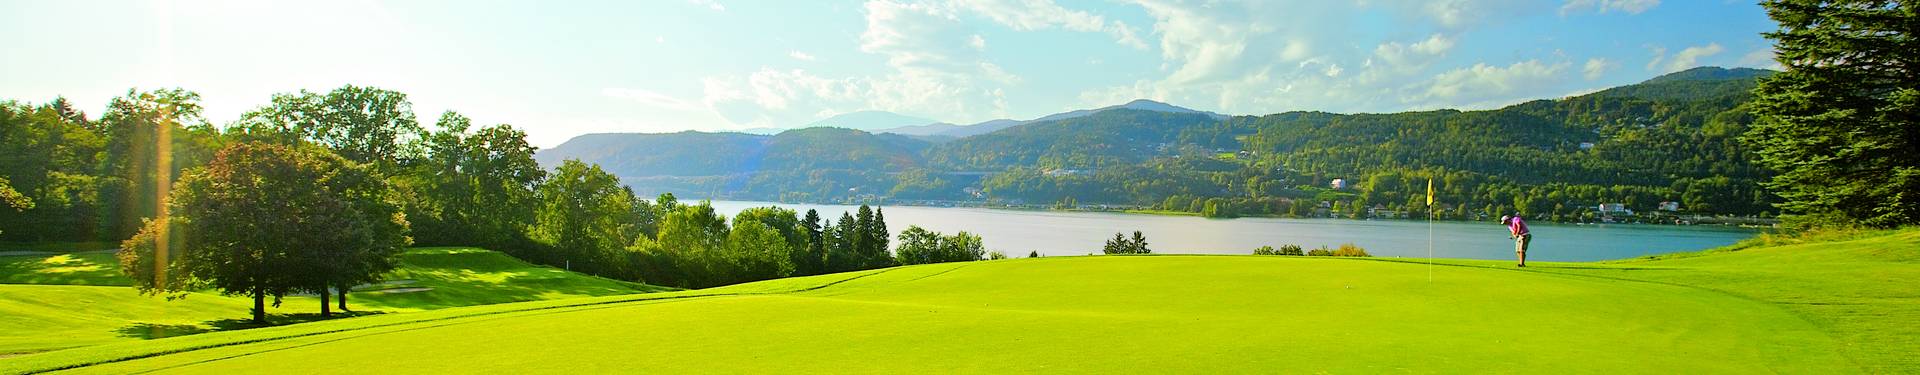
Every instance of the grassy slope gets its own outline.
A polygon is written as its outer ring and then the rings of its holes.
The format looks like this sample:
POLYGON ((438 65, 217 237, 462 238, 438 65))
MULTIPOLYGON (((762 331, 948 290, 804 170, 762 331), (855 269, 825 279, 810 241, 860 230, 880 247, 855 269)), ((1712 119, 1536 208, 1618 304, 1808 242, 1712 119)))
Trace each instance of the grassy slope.
POLYGON ((125 286, 131 283, 121 273, 114 255, 109 251, 90 251, 75 253, 44 255, 0 255, 0 284, 87 285, 102 285, 125 286))
MULTIPOLYGON (((244 320, 252 302, 248 299, 222 296, 210 293, 194 293, 175 301, 138 295, 118 271, 118 266, 110 252, 48 255, 0 256, 0 320, 0 354, 30 352, 125 341, 149 339, 251 327, 244 320)), ((399 312, 462 306, 660 291, 664 288, 581 275, 547 267, 533 266, 496 252, 467 248, 423 248, 410 250, 402 256, 403 267, 387 278, 395 282, 364 288, 349 295, 352 307, 363 312, 399 312)), ((317 320, 318 298, 304 296, 288 297, 281 307, 269 309, 276 324, 317 320)))
POLYGON ((1440 266, 1350 259, 1209 256, 1069 257, 922 266, 756 283, 708 290, 445 309, 152 341, 140 346, 118 344, 0 360, 0 372, 112 362, 76 370, 107 373, 160 369, 188 372, 240 371, 349 363, 380 363, 363 371, 458 372, 532 370, 556 371, 690 371, 983 372, 1071 370, 1093 372, 1385 372, 1572 372, 1753 373, 1913 372, 1920 307, 1920 231, 1909 231, 1849 241, 1751 249, 1691 257, 1599 263, 1543 263, 1518 271, 1501 262, 1449 260, 1440 266), (204 350, 115 361, 196 347, 204 350))

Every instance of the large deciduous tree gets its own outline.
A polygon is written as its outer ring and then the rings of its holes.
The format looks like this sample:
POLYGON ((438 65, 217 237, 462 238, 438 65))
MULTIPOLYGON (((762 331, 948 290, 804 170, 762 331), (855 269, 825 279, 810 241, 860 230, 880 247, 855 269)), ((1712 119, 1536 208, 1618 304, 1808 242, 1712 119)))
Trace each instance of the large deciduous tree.
POLYGON ((348 160, 374 165, 378 169, 385 170, 395 166, 404 159, 417 157, 419 150, 409 148, 417 143, 410 142, 422 132, 406 95, 399 92, 370 87, 347 85, 324 94, 305 91, 274 95, 270 104, 244 114, 236 129, 242 139, 288 144, 301 139, 324 145, 348 160))
POLYGON ((1778 206, 1788 212, 1800 214, 1807 224, 1842 223, 1887 227, 1920 223, 1920 42, 1913 33, 1920 20, 1920 6, 1911 2, 1876 0, 1772 0, 1761 3, 1781 29, 1764 35, 1776 42, 1777 59, 1787 70, 1764 79, 1755 90, 1754 111, 1759 117, 1745 138, 1756 147, 1760 162, 1780 172, 1767 186, 1784 200, 1778 206))
POLYGON ((109 238, 125 238, 141 228, 142 221, 157 215, 164 185, 171 184, 180 171, 190 166, 204 164, 219 147, 217 135, 201 116, 198 93, 179 89, 161 89, 150 91, 131 90, 124 96, 111 99, 101 122, 101 129, 107 141, 103 153, 104 174, 123 181, 101 193, 108 195, 109 238))
POLYGON ((613 271, 615 252, 627 248, 631 225, 625 216, 630 213, 634 198, 620 184, 616 177, 604 171, 597 165, 590 165, 574 160, 567 160, 536 190, 540 204, 535 214, 536 219, 530 235, 532 239, 552 248, 560 258, 561 263, 593 273, 607 273, 613 271))
POLYGON ((120 257, 123 272, 132 277, 135 287, 149 294, 175 294, 208 286, 228 295, 244 295, 254 299, 253 320, 265 323, 265 299, 272 296, 276 304, 288 293, 305 291, 321 294, 323 315, 329 310, 326 298, 330 286, 343 292, 352 284, 376 280, 395 266, 397 253, 408 244, 407 223, 396 205, 386 200, 390 193, 385 182, 365 166, 353 163, 323 150, 243 142, 221 150, 207 166, 190 171, 176 183, 168 200, 170 214, 148 222, 140 232, 124 243, 120 257))
POLYGON ((410 218, 414 218, 416 238, 423 244, 444 245, 476 245, 500 248, 511 248, 533 223, 534 213, 538 206, 534 189, 546 175, 533 158, 535 148, 525 141, 525 133, 505 124, 472 130, 471 119, 451 111, 443 114, 437 125, 439 130, 428 135, 425 140, 427 155, 398 177, 415 198, 409 208, 410 218))
POLYGON ((819 261, 810 259, 807 249, 810 245, 812 234, 801 222, 797 212, 791 209, 771 207, 756 207, 743 210, 733 218, 733 226, 735 230, 749 222, 758 222, 779 233, 786 244, 786 263, 794 269, 788 274, 799 275, 809 275, 817 273, 816 268, 810 265, 819 261))

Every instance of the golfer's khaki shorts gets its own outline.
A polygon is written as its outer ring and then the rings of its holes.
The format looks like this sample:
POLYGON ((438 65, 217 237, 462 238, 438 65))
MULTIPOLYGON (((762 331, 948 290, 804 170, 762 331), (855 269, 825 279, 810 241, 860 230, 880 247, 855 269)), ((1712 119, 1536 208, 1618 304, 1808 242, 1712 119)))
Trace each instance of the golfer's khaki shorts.
POLYGON ((1527 251, 1532 237, 1530 233, 1521 235, 1516 238, 1516 252, 1521 252, 1523 253, 1527 251))

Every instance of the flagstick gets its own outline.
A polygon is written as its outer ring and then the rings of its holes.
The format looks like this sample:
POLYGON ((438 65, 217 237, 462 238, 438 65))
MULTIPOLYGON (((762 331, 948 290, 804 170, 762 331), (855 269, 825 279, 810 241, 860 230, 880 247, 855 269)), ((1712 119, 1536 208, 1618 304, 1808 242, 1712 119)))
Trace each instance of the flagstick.
POLYGON ((1427 193, 1426 210, 1429 214, 1429 254, 1428 259, 1429 282, 1433 281, 1433 263, 1434 241, 1434 225, 1435 213, 1434 209, 1435 197, 1435 192, 1433 185, 1432 177, 1430 175, 1427 187, 1427 193))

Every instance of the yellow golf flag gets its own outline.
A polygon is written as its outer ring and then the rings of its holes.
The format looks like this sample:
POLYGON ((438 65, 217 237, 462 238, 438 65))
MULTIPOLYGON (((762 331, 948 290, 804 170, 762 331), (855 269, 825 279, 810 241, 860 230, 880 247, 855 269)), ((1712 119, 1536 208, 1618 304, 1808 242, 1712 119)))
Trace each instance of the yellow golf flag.
POLYGON ((1431 177, 1430 176, 1427 186, 1427 199, 1426 204, 1430 207, 1434 204, 1435 196, 1431 177))

